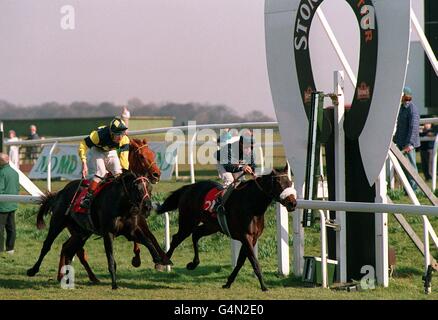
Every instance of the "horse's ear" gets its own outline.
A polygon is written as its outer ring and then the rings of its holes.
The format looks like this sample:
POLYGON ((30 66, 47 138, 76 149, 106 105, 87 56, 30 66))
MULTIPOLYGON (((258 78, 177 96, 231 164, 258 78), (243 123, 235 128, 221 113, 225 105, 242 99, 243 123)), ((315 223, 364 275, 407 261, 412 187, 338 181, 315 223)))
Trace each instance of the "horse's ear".
POLYGON ((272 175, 277 175, 278 173, 276 169, 274 168, 273 167, 271 174, 272 175))
POLYGON ((138 147, 138 140, 136 139, 131 139, 130 142, 131 145, 135 147, 138 147))
POLYGON ((147 140, 146 139, 145 137, 142 141, 143 143, 143 144, 147 146, 148 144, 147 140))
POLYGON ((287 171, 288 173, 289 167, 288 162, 287 164, 286 162, 285 166, 282 171, 286 173, 287 171))

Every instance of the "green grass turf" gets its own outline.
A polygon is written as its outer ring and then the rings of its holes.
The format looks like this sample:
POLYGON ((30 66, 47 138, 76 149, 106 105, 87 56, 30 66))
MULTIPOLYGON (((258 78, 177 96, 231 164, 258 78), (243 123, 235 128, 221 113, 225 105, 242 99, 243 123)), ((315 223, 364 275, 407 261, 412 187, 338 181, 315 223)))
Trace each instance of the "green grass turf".
MULTIPOLYGON (((317 287, 311 288, 303 286, 301 279, 293 276, 284 277, 277 275, 276 234, 275 207, 271 206, 266 214, 266 228, 259 242, 259 259, 269 292, 261 292, 258 282, 247 260, 231 289, 221 289, 232 269, 230 263, 230 241, 224 235, 218 234, 200 239, 200 264, 196 270, 190 271, 185 268, 186 264, 192 260, 193 254, 191 238, 186 239, 176 250, 172 259, 174 266, 170 272, 159 272, 155 270, 150 256, 146 248, 142 248, 142 266, 137 269, 131 266, 132 245, 123 238, 117 238, 114 245, 117 264, 117 277, 120 290, 112 291, 102 239, 90 238, 86 245, 92 267, 101 283, 95 286, 90 283, 85 272, 77 259, 72 263, 75 270, 75 290, 62 289, 56 279, 59 252, 62 244, 69 237, 66 230, 57 239, 42 265, 40 272, 33 278, 26 277, 26 270, 32 266, 36 260, 48 229, 38 231, 35 226, 37 206, 21 204, 16 216, 17 234, 16 251, 14 255, 0 254, 0 299, 210 299, 214 300, 243 299, 331 299, 335 300, 352 299, 438 299, 438 290, 427 296, 423 292, 423 258, 393 217, 389 217, 389 245, 395 248, 397 256, 397 266, 388 288, 378 287, 374 290, 355 292, 336 291, 317 287)), ((305 255, 319 255, 319 224, 305 230, 305 255)), ((155 196, 160 198, 188 182, 174 180, 169 182, 161 182, 153 188, 155 196)), ((150 228, 160 243, 164 243, 164 217, 153 214, 149 219, 150 228)), ((421 217, 406 216, 422 238, 421 217)), ((171 213, 171 235, 177 231, 177 213, 171 213)), ((59 190, 66 182, 59 181, 53 183, 53 190, 59 190)), ((400 194, 394 196, 398 202, 407 202, 407 198, 400 194)), ((432 218, 431 222, 437 229, 438 219, 432 218)), ((44 190, 46 182, 40 180, 38 183, 44 190)), ((290 230, 292 230, 292 219, 290 219, 290 230)), ((437 253, 435 249, 432 253, 437 257, 437 253)), ((294 256, 291 247, 290 256, 294 256)), ((209 176, 198 177, 198 180, 209 176)), ((292 236, 289 241, 292 245, 292 236)))

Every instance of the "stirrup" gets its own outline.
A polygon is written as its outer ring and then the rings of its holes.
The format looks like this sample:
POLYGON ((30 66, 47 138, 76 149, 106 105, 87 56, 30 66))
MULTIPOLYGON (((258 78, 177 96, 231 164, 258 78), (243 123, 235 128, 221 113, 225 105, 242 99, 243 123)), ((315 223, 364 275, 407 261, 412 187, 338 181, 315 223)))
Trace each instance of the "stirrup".
POLYGON ((225 207, 224 207, 222 203, 219 203, 215 208, 216 213, 220 215, 225 215, 226 213, 225 207))

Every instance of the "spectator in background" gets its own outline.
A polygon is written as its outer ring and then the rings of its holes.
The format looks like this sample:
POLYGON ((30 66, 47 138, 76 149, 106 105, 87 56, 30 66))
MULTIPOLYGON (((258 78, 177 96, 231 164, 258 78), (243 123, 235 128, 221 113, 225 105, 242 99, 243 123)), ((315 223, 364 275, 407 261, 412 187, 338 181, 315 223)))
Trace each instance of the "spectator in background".
MULTIPOLYGON (((14 254, 14 248, 16 235, 15 224, 15 212, 18 208, 18 204, 14 202, 0 202, 0 253, 5 250, 4 244, 5 245, 4 231, 6 230, 6 252, 10 254, 14 254)), ((0 152, 0 194, 18 195, 20 187, 18 173, 9 166, 9 156, 0 152)))
MULTIPOLYGON (((26 148, 26 156, 33 164, 36 160, 38 155, 38 147, 36 146, 30 146, 26 148)), ((35 125, 31 125, 29 128, 30 132, 27 138, 27 140, 33 140, 40 139, 40 138, 37 132, 37 128, 35 125)))
MULTIPOLYGON (((14 164, 18 169, 19 167, 19 146, 17 145, 11 145, 9 148, 9 162, 14 164)), ((9 137, 8 141, 10 142, 19 141, 18 137, 16 136, 16 132, 13 130, 9 130, 9 137)))
MULTIPOLYGON (((421 141, 420 151, 422 168, 425 179, 427 181, 431 180, 432 176, 433 156, 434 140, 428 141, 421 141)), ((425 123, 422 129, 420 129, 420 137, 434 138, 435 136, 431 123, 425 123)))
POLYGON ((129 121, 131 114, 130 116, 130 112, 127 107, 128 106, 124 106, 122 110, 121 117, 121 118, 124 122, 127 127, 129 127, 129 121))
MULTIPOLYGON (((419 125, 419 121, 420 119, 418 109, 412 101, 412 90, 408 87, 404 87, 400 108, 397 120, 396 132, 394 137, 394 141, 397 146, 405 155, 415 170, 418 172, 416 162, 416 156, 415 149, 420 146, 419 125)), ((417 186, 413 178, 408 173, 407 175, 408 179, 413 189, 416 190, 417 186)))

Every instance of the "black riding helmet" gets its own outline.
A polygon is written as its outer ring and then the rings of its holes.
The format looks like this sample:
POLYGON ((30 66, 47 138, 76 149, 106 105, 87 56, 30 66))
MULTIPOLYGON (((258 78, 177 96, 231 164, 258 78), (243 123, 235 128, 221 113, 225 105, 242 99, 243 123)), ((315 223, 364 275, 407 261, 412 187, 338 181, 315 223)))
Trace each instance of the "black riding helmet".
POLYGON ((112 134, 117 135, 122 135, 128 128, 125 124, 123 120, 119 118, 115 118, 111 121, 110 126, 110 130, 112 134))

